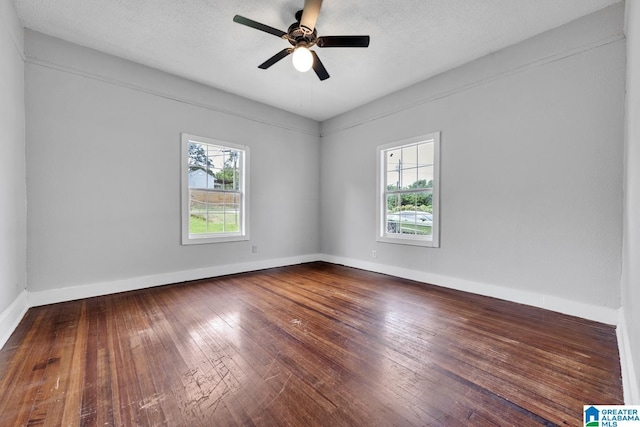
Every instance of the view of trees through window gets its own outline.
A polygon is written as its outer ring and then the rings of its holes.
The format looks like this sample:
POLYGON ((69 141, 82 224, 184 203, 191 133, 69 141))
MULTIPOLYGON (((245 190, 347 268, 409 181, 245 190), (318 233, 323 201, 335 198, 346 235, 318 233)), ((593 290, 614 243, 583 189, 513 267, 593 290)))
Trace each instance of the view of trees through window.
POLYGON ((189 197, 189 234, 234 233, 240 231, 241 181, 241 161, 242 151, 210 144, 189 142, 188 151, 189 197))
POLYGON ((385 174, 386 228, 388 234, 403 234, 428 235, 432 234, 433 216, 433 175, 434 171, 433 154, 433 141, 425 141, 404 146, 396 147, 385 150, 385 174))

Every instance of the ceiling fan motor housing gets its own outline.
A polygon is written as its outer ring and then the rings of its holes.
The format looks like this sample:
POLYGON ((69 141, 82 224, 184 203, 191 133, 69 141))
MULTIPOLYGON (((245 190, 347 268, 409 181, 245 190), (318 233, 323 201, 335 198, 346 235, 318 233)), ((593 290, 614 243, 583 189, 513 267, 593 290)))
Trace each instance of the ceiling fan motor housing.
POLYGON ((291 24, 285 37, 290 43, 291 45, 296 46, 302 44, 307 47, 310 47, 316 44, 317 38, 317 29, 310 29, 300 24, 300 18, 302 14, 302 11, 297 11, 296 16, 297 22, 291 24))

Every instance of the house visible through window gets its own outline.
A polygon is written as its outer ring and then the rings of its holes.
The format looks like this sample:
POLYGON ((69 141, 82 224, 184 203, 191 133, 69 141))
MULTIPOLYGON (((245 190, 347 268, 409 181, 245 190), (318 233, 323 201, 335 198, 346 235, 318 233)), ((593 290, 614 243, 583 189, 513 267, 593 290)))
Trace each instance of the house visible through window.
POLYGON ((191 135, 182 134, 182 244, 188 244, 248 240, 248 147, 191 135))
POLYGON ((377 241, 436 247, 439 247, 439 152, 440 134, 434 133, 378 147, 378 224, 377 241))

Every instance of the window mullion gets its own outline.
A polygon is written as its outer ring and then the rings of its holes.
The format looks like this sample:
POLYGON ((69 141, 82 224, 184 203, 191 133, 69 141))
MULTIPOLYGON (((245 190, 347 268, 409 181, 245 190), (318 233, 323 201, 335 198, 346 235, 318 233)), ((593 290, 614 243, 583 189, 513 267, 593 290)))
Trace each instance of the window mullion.
POLYGON ((433 192, 433 189, 429 187, 426 187, 422 188, 415 188, 403 190, 389 190, 385 191, 385 194, 407 194, 414 193, 429 192, 433 192))

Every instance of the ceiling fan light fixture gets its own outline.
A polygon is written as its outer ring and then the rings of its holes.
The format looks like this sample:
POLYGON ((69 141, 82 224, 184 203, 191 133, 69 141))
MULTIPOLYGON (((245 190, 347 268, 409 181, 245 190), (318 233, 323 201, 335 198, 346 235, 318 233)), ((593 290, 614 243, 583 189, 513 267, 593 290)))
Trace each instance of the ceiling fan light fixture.
POLYGON ((294 67, 297 70, 301 72, 307 72, 312 67, 313 63, 313 57, 311 52, 305 45, 301 45, 296 47, 292 55, 292 60, 294 67))
POLYGON ((318 37, 315 26, 321 6, 323 0, 305 0, 304 9, 296 12, 295 16, 296 22, 290 25, 286 32, 239 15, 233 16, 233 21, 240 24, 275 36, 286 41, 292 46, 283 49, 258 66, 258 68, 266 70, 287 56, 291 55, 294 68, 301 72, 305 72, 312 68, 320 81, 327 80, 330 76, 316 52, 309 49, 314 46, 321 48, 368 48, 370 36, 366 35, 326 36, 318 37))

